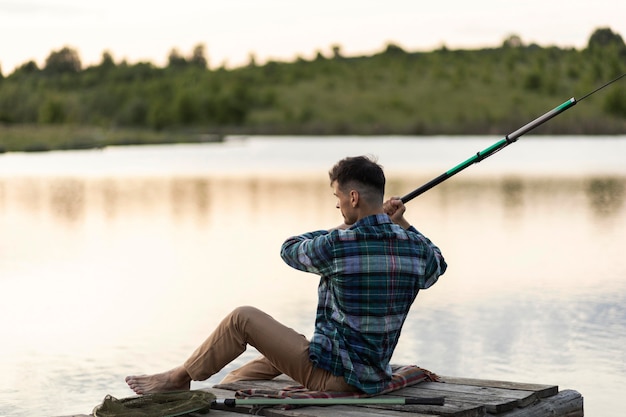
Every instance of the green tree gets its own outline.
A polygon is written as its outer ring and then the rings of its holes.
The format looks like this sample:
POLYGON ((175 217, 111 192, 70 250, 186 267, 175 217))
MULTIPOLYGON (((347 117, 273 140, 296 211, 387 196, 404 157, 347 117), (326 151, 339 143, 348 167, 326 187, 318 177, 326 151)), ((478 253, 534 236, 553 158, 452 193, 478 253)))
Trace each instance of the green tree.
POLYGON ((612 46, 616 47, 622 51, 625 47, 624 40, 618 33, 614 32, 609 28, 600 28, 595 30, 593 34, 590 37, 588 43, 588 49, 591 50, 604 48, 612 46))
POLYGON ((257 67, 257 61, 256 56, 254 53, 250 52, 248 55, 248 62, 247 66, 251 68, 257 67))
POLYGON ((343 57, 341 49, 341 45, 337 44, 333 44, 335 45, 332 45, 332 49, 333 59, 340 59, 343 57))
POLYGON ((15 71, 10 75, 13 76, 17 76, 28 75, 33 74, 39 72, 39 69, 35 61, 31 60, 16 68, 15 71))
POLYGON ((197 44, 194 48, 191 56, 189 59, 189 63, 194 66, 204 69, 208 68, 208 61, 206 55, 205 46, 202 44, 197 44))
POLYGON ((406 54, 406 53, 402 47, 394 43, 388 43, 386 46, 384 53, 390 55, 401 55, 406 54))
POLYGON ((116 66, 111 53, 108 51, 104 51, 102 54, 101 61, 99 65, 99 68, 105 70, 109 70, 113 68, 116 66))
POLYGON ((182 56, 176 48, 173 48, 170 52, 168 56, 168 68, 173 68, 173 69, 186 67, 188 64, 187 59, 182 56))
POLYGON ((503 41, 502 47, 505 48, 519 48, 524 46, 521 37, 515 34, 513 34, 509 36, 503 41))
POLYGON ((65 47, 57 51, 54 51, 47 57, 44 68, 44 72, 50 74, 77 73, 81 71, 82 65, 79 55, 77 51, 68 47, 65 47))

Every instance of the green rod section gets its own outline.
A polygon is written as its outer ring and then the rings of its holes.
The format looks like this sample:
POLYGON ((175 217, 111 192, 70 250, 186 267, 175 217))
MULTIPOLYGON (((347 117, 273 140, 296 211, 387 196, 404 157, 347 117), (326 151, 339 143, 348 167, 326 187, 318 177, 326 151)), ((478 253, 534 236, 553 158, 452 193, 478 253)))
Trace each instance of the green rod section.
POLYGON ((508 145, 507 140, 503 139, 491 146, 479 152, 446 172, 446 175, 449 177, 457 173, 475 163, 477 163, 488 156, 494 153, 498 150, 508 145))
POLYGON ((479 152, 425 184, 400 198, 405 203, 422 194, 437 185, 470 166, 481 161, 499 151, 509 145, 517 141, 519 137, 532 130, 561 113, 575 105, 577 101, 574 97, 570 99, 515 131, 511 133, 501 140, 479 152))

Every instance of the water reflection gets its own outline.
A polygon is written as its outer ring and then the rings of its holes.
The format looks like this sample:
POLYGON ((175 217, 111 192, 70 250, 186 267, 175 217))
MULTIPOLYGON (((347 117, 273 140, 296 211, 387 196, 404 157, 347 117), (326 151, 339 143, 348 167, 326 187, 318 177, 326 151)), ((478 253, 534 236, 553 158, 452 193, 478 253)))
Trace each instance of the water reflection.
POLYGON ((2 209, 4 207, 5 203, 6 195, 5 197, 6 192, 6 188, 5 184, 0 182, 0 209, 2 209))
POLYGON ((75 223, 81 220, 85 212, 85 182, 75 179, 61 179, 52 181, 49 185, 49 191, 50 209, 53 215, 64 221, 71 223, 75 223))
POLYGON ((105 215, 108 219, 112 219, 116 217, 117 213, 116 208, 119 200, 117 186, 114 180, 108 179, 104 179, 100 184, 102 196, 102 200, 103 210, 105 215))
MULTIPOLYGON (((99 179, 53 178, 0 179, 0 212, 16 214, 21 213, 56 220, 68 225, 85 223, 88 219, 100 216, 107 222, 117 222, 129 216, 139 216, 143 213, 153 212, 180 222, 190 221, 206 226, 216 221, 223 225, 237 222, 236 217, 245 217, 247 222, 267 222, 267 212, 281 212, 284 199, 296 201, 312 213, 324 212, 335 205, 328 182, 305 179, 290 178, 284 181, 272 179, 219 179, 196 177, 176 178, 138 178, 122 180, 111 178, 99 179)), ((298 212, 286 213, 285 220, 298 217, 298 212)))
POLYGON ((501 188, 502 199, 506 210, 508 212, 512 215, 514 215, 522 209, 524 201, 524 182, 519 178, 508 178, 502 181, 501 188))
POLYGON ((626 184, 626 180, 622 178, 608 177, 602 177, 600 178, 591 178, 586 181, 586 192, 592 211, 596 217, 602 219, 616 216, 623 205, 626 184))
MULTIPOLYGON (((284 180, 254 178, 250 179, 185 178, 119 180, 115 179, 96 179, 92 180, 72 178, 42 179, 33 178, 0 180, 0 210, 23 210, 33 213, 48 212, 52 216, 69 224, 81 222, 86 214, 88 205, 98 204, 107 220, 112 221, 121 216, 137 210, 158 210, 164 203, 168 205, 172 218, 180 219, 190 218, 201 224, 210 220, 211 213, 222 218, 243 212, 260 222, 259 213, 279 208, 281 200, 286 198, 316 209, 325 210, 332 201, 327 181, 291 178, 284 180), (228 209, 223 213, 214 213, 217 206, 228 209)), ((444 184, 419 198, 435 198, 442 207, 460 202, 481 206, 483 201, 490 205, 499 200, 506 215, 512 217, 522 214, 527 204, 541 205, 552 199, 574 202, 580 201, 583 196, 594 218, 604 221, 621 215, 626 194, 626 179, 621 177, 592 177, 581 180, 575 179, 524 179, 517 176, 498 180, 458 180, 444 184)), ((420 180, 389 181, 388 190, 390 195, 402 195, 420 180)))
POLYGON ((194 218, 198 224, 205 224, 208 220, 208 213, 211 209, 212 199, 211 184, 208 179, 202 178, 175 179, 170 180, 169 193, 169 199, 171 203, 172 215, 179 220, 188 217, 194 218))

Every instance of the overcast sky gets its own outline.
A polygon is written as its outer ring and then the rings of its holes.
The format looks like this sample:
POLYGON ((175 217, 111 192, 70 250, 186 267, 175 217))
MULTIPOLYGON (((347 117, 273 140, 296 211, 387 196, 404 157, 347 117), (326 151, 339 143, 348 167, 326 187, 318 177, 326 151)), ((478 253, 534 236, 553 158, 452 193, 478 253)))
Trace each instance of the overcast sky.
POLYGON ((331 45, 340 45, 344 56, 378 53, 391 41, 409 51, 428 51, 444 45, 453 49, 499 46, 505 38, 512 34, 520 35, 523 42, 551 46, 583 48, 594 30, 601 27, 609 27, 626 39, 626 0, 526 0, 514 2, 503 0, 447 0, 432 1, 408 0, 318 0, 305 2, 293 0, 180 0, 165 2, 149 0, 0 0, 0 67, 5 75, 31 59, 41 66, 50 52, 68 46, 78 51, 84 66, 99 63, 104 50, 109 51, 117 62, 125 59, 130 62, 149 61, 157 65, 165 65, 170 50, 175 47, 185 56, 190 55, 194 45, 205 44, 209 64, 213 67, 225 64, 231 67, 246 64, 252 52, 259 64, 269 59, 288 61, 296 57, 311 58, 319 51, 330 56, 331 45))

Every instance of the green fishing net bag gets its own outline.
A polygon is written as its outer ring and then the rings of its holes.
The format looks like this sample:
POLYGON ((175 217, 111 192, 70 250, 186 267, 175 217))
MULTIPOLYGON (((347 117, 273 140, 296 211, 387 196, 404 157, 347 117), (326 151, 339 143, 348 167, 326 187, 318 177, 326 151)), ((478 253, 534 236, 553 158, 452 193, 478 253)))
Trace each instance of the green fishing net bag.
POLYGON ((194 390, 160 393, 156 393, 119 399, 109 395, 104 398, 103 402, 94 408, 93 413, 94 417, 170 417, 183 416, 193 412, 208 413, 212 403, 215 399, 215 395, 206 391, 194 390))

